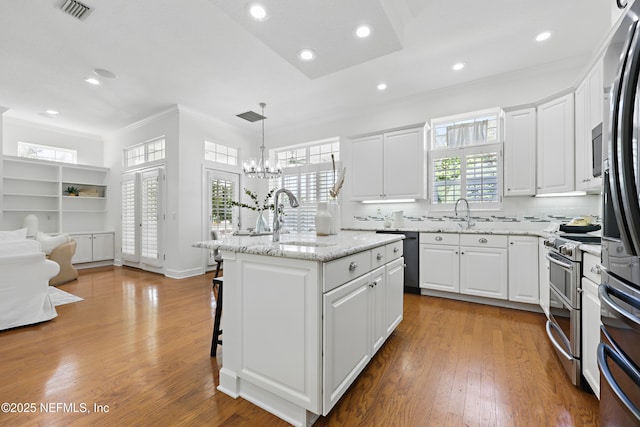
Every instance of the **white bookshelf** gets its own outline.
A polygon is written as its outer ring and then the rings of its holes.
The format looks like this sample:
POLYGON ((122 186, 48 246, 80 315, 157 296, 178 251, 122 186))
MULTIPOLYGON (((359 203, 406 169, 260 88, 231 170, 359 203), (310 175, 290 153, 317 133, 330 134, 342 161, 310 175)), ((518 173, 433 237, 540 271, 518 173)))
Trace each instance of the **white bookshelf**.
POLYGON ((3 156, 2 161, 2 225, 2 229, 14 229, 22 227, 23 219, 28 213, 38 216, 40 231, 51 233, 68 233, 104 230, 106 222, 107 180, 109 169, 100 167, 54 162, 9 156, 3 156), (65 191, 70 185, 79 189, 79 196, 69 195, 65 191))

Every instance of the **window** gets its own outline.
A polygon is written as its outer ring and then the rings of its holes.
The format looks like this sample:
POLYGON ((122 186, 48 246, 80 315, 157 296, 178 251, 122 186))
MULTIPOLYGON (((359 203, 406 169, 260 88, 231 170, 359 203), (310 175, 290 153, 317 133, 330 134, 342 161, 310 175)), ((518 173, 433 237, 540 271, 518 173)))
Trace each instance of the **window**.
POLYGON ((499 125, 500 109, 495 109, 455 117, 436 120, 432 122, 432 140, 430 158, 430 175, 431 179, 430 202, 432 209, 450 209, 459 198, 466 198, 471 206, 479 209, 496 210, 501 208, 502 196, 502 144, 499 140, 499 125))
POLYGON ((165 140, 163 137, 131 147, 124 149, 125 167, 131 167, 163 159, 165 158, 165 140))
POLYGON ((205 160, 211 161, 223 164, 234 166, 238 165, 238 151, 236 148, 230 147, 224 145, 209 141, 205 140, 205 160))
POLYGON ((18 156, 22 157, 69 163, 77 163, 77 150, 66 149, 57 147, 36 144, 24 142, 18 142, 18 156))
POLYGON ((295 209, 285 209, 285 222, 284 226, 293 232, 313 231, 315 227, 315 218, 317 203, 330 200, 329 190, 333 185, 340 169, 339 157, 340 145, 338 138, 334 138, 303 146, 287 147, 276 151, 276 157, 283 170, 282 176, 276 180, 272 180, 271 187, 285 187, 295 194, 301 206, 295 209), (336 169, 334 178, 333 160, 336 162, 336 169))
POLYGON ((209 170, 207 174, 209 185, 210 207, 209 216, 210 231, 214 231, 219 239, 230 237, 233 231, 234 220, 236 216, 237 209, 233 208, 231 202, 234 200, 239 200, 239 193, 238 188, 239 176, 235 174, 228 174, 221 172, 209 170))

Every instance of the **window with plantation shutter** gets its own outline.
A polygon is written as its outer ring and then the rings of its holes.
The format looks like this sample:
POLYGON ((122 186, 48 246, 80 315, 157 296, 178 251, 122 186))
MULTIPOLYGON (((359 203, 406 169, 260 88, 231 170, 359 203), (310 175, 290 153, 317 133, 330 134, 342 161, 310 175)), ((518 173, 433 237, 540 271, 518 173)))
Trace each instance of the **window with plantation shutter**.
POLYGON ((275 180, 271 180, 271 188, 286 188, 293 192, 301 205, 296 209, 287 208, 289 202, 285 203, 285 227, 292 232, 306 232, 315 230, 315 216, 318 202, 328 201, 330 199, 329 192, 334 183, 333 161, 336 163, 336 175, 340 171, 339 140, 335 138, 308 145, 282 148, 276 152, 276 157, 283 168, 283 173, 281 177, 275 180))
POLYGON ((136 252, 136 227, 135 190, 136 186, 135 184, 136 174, 127 174, 122 176, 121 193, 121 233, 122 237, 121 240, 122 254, 123 258, 133 261, 137 261, 136 252))
POLYGON ((502 209, 502 145, 498 123, 501 113, 499 109, 495 109, 435 120, 432 123, 432 135, 430 155, 430 204, 432 210, 450 210, 459 198, 466 198, 472 209, 497 210, 502 209))
POLYGON ((159 235, 160 213, 160 180, 161 169, 157 169, 141 173, 141 261, 153 265, 159 265, 159 235))

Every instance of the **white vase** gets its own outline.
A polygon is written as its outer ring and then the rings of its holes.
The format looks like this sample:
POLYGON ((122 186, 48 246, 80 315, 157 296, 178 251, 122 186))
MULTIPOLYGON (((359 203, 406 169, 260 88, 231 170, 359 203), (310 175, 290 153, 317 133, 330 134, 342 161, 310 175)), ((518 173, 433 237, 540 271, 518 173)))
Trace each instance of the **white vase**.
POLYGON ((331 231, 332 219, 331 215, 328 209, 328 204, 325 202, 318 203, 315 219, 316 235, 321 236, 325 236, 329 235, 331 231))
POLYGON ((330 199, 328 203, 328 210, 331 215, 332 219, 330 231, 330 235, 336 235, 340 231, 341 225, 341 218, 340 205, 337 199, 330 199))
POLYGON ((259 211, 258 212, 258 216, 256 222, 255 233, 262 233, 269 232, 270 230, 263 210, 259 211))

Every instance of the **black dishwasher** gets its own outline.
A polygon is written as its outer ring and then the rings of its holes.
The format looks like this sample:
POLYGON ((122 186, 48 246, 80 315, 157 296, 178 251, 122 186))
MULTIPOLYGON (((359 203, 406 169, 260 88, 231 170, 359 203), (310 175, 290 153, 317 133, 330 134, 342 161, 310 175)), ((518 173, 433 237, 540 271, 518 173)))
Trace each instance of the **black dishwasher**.
POLYGON ((389 234, 404 234, 405 238, 403 241, 403 250, 405 267, 404 276, 404 292, 409 293, 420 294, 419 281, 419 232, 393 231, 379 231, 376 233, 389 234))

